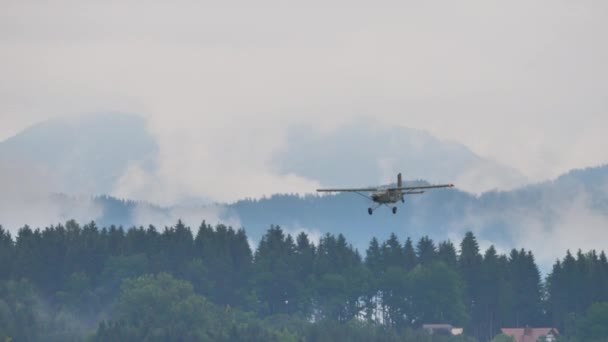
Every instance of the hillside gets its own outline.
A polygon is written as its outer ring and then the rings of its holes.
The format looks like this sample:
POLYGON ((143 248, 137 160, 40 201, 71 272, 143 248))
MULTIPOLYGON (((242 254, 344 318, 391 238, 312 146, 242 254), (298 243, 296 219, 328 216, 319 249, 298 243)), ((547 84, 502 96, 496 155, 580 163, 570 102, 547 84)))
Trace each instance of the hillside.
MULTIPOLYGON (((453 142, 442 141, 423 131, 402 127, 371 123, 361 119, 330 133, 320 133, 306 127, 294 126, 287 131, 286 146, 275 153, 271 161, 273 172, 284 175, 292 174, 330 186, 348 186, 393 181, 398 172, 403 172, 407 179, 424 179, 430 182, 450 182, 459 184, 462 189, 478 191, 498 188, 507 189, 526 183, 526 178, 516 170, 476 155, 464 145, 453 142), (357 172, 344 172, 344 165, 355 168, 357 172)), ((33 178, 44 178, 46 188, 57 193, 92 195, 108 195, 114 193, 116 186, 130 164, 137 164, 143 172, 154 173, 162 162, 159 158, 159 141, 147 131, 145 119, 135 115, 119 113, 97 113, 74 117, 53 119, 35 125, 0 143, 0 161, 4 164, 17 164, 15 173, 22 173, 24 169, 33 178)), ((6 182, 14 182, 15 175, 9 175, 0 168, 0 185, 6 182)), ((208 194, 197 193, 198 199, 208 199, 208 194)))
MULTIPOLYGON (((292 234, 305 230, 314 240, 326 233, 345 233, 357 249, 364 250, 371 237, 386 238, 394 231, 398 236, 418 238, 427 234, 434 239, 455 239, 466 231, 475 231, 483 248, 493 244, 503 252, 517 245, 536 250, 541 267, 548 265, 568 249, 600 249, 608 228, 608 166, 574 170, 551 181, 523 186, 507 191, 491 191, 476 195, 466 192, 457 181, 457 189, 438 189, 419 196, 410 196, 395 215, 381 207, 372 217, 367 214, 368 200, 353 194, 341 194, 329 196, 282 194, 260 199, 243 199, 232 203, 201 206, 183 206, 161 207, 145 203, 123 201, 107 196, 130 163, 137 163, 147 170, 156 168, 159 148, 154 138, 146 132, 144 119, 136 116, 121 114, 100 114, 85 117, 52 120, 32 127, 0 144, 0 185, 4 191, 0 195, 0 223, 14 232, 23 225, 42 226, 74 218, 82 222, 95 219, 100 225, 172 225, 180 218, 195 227, 204 219, 211 223, 222 222, 246 229, 251 243, 256 244, 271 224, 279 225, 292 234)), ((288 146, 273 160, 279 172, 296 174, 336 186, 366 184, 362 179, 385 179, 391 183, 394 171, 402 170, 408 179, 424 179, 430 182, 444 179, 456 179, 483 163, 509 176, 503 179, 520 179, 517 172, 479 157, 462 145, 441 141, 424 132, 398 127, 375 126, 365 130, 362 123, 355 123, 336 132, 322 134, 302 127, 289 131, 288 146), (337 165, 357 165, 357 171, 345 174, 329 171, 342 169, 337 165)))
POLYGON ((367 214, 366 209, 369 204, 365 199, 353 194, 342 194, 326 196, 308 195, 278 195, 258 200, 246 199, 230 204, 201 207, 178 207, 162 208, 144 203, 126 202, 106 197, 95 200, 104 210, 97 219, 101 224, 144 225, 151 223, 161 226, 174 224, 179 218, 196 227, 203 219, 210 223, 221 222, 245 228, 251 241, 257 243, 271 224, 279 225, 292 235, 304 231, 314 240, 327 233, 348 235, 354 246, 363 252, 372 237, 387 238, 392 231, 402 238, 409 236, 415 239, 427 235, 436 240, 450 239, 455 240, 469 230, 474 231, 483 248, 492 244, 502 251, 506 251, 515 246, 536 249, 538 261, 544 269, 568 249, 602 249, 608 229, 608 166, 573 171, 552 181, 531 185, 506 192, 489 192, 477 196, 455 189, 430 191, 423 195, 408 197, 395 216, 389 210, 379 209, 372 217, 367 214))
POLYGON ((407 179, 422 179, 432 182, 448 182, 457 183, 463 189, 478 193, 494 189, 510 189, 527 183, 527 178, 515 169, 477 155, 461 143, 440 140, 425 131, 399 126, 389 126, 369 120, 355 121, 329 132, 319 132, 310 127, 302 126, 293 126, 288 133, 288 146, 274 158, 274 162, 277 168, 285 174, 292 173, 311 179, 317 180, 324 185, 340 187, 393 181, 397 173, 403 172, 407 179), (344 165, 350 165, 355 172, 345 172, 344 165))
MULTIPOLYGON (((34 177, 44 178, 50 190, 61 193, 90 195, 111 193, 115 185, 130 163, 139 163, 143 169, 153 169, 158 153, 158 147, 153 137, 146 131, 144 119, 135 115, 116 113, 99 113, 86 116, 54 119, 37 124, 0 143, 0 164, 18 164, 18 169, 27 171, 34 177)), ((0 168, 0 176, 6 176, 0 168)), ((0 178, 0 184, 6 180, 0 178)))

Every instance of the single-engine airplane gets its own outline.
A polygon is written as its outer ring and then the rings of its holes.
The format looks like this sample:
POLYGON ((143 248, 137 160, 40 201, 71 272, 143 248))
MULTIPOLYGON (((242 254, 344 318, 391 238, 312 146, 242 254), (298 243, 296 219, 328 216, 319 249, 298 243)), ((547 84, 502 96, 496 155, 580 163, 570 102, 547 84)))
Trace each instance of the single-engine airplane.
MULTIPOLYGON (((383 205, 389 207, 388 204, 393 204, 399 202, 397 201, 405 202, 405 195, 422 194, 424 193, 426 189, 455 187, 453 184, 444 184, 434 185, 414 186, 406 187, 402 186, 402 176, 400 172, 397 177, 397 186, 395 187, 359 188, 333 189, 317 189, 316 192, 353 192, 367 198, 378 205, 368 208, 369 215, 372 215, 376 209, 383 205), (364 194, 371 192, 371 195, 364 194)), ((392 213, 396 214, 397 210, 397 206, 392 206, 392 213)))

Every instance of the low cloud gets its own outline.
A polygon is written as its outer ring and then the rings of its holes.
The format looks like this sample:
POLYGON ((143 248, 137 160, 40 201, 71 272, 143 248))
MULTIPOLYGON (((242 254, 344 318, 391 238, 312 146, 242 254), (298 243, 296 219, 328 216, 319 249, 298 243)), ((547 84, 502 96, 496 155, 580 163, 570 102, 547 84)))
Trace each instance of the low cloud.
POLYGON ((64 222, 71 219, 82 222, 93 221, 102 215, 102 208, 89 197, 72 197, 52 194, 56 190, 51 173, 35 166, 18 160, 0 160, 0 225, 8 229, 15 236, 18 229, 26 225, 36 228, 64 222))
POLYGON ((529 180, 516 170, 487 160, 480 159, 472 163, 452 182, 457 185, 459 189, 476 194, 480 194, 484 192, 499 189, 504 191, 513 189, 528 184, 529 180))
MULTIPOLYGON (((602 33, 607 31, 606 3, 587 0, 573 2, 537 1, 490 2, 477 0, 465 4, 386 2, 371 7, 337 1, 314 1, 295 8, 271 2, 259 7, 246 2, 219 7, 205 2, 180 1, 176 3, 127 1, 90 3, 63 1, 33 4, 20 1, 7 1, 1 11, 0 84, 1 139, 16 133, 29 124, 57 115, 114 109, 146 115, 162 149, 159 171, 141 175, 135 167, 124 177, 130 181, 146 180, 147 185, 135 186, 124 183, 115 190, 116 194, 168 204, 190 194, 204 194, 221 201, 276 192, 305 191, 314 188, 314 180, 293 176, 282 176, 269 166, 270 155, 285 146, 284 132, 290 124, 305 123, 326 129, 358 116, 372 116, 383 123, 425 129, 438 138, 462 142, 477 154, 518 169, 533 181, 543 180, 571 169, 608 160, 604 127, 608 126, 605 96, 608 79, 607 48, 602 33)), ((475 184, 463 178, 462 184, 475 184)))
POLYGON ((189 206, 183 206, 167 208, 162 208, 154 207, 144 203, 140 203, 134 209, 132 213, 132 223, 137 226, 146 226, 152 224, 159 228, 173 226, 180 220, 187 226, 192 228, 194 235, 203 221, 214 226, 218 224, 223 224, 237 229, 241 228, 241 223, 239 217, 227 207, 223 205, 189 206))
POLYGON ((324 234, 318 229, 305 227, 296 222, 290 225, 286 225, 281 227, 285 233, 291 235, 295 243, 297 236, 302 233, 306 234, 310 242, 317 246, 318 246, 320 240, 324 234))
MULTIPOLYGON (((544 187, 533 202, 523 196, 518 197, 525 201, 519 206, 501 208, 497 207, 469 207, 464 217, 453 225, 452 236, 461 235, 467 230, 473 231, 479 239, 479 243, 483 253, 490 245, 494 245, 500 253, 508 253, 513 248, 523 248, 532 251, 540 268, 544 272, 549 272, 553 263, 565 256, 567 250, 574 252, 579 249, 585 252, 593 249, 597 251, 606 250, 605 241, 608 241, 608 213, 605 207, 598 206, 595 197, 581 185, 565 188, 552 185, 544 187), (507 239, 498 239, 499 243, 483 236, 505 236, 507 239)), ((597 184, 601 188, 603 184, 597 184)))
MULTIPOLYGON (((115 196, 147 201, 167 206, 178 204, 188 204, 193 198, 209 202, 229 202, 248 197, 259 197, 276 193, 303 193, 310 192, 319 187, 318 182, 293 174, 281 174, 271 166, 270 161, 275 152, 284 145, 285 135, 276 123, 259 122, 246 116, 236 117, 205 121, 198 118, 193 126, 172 125, 165 120, 158 117, 150 118, 149 129, 157 137, 160 147, 160 152, 157 169, 149 171, 137 164, 130 165, 119 181, 113 192, 115 196), (241 128, 237 133, 232 129, 235 120, 241 128)), ((185 114, 175 115, 183 120, 189 120, 188 110, 185 114)))

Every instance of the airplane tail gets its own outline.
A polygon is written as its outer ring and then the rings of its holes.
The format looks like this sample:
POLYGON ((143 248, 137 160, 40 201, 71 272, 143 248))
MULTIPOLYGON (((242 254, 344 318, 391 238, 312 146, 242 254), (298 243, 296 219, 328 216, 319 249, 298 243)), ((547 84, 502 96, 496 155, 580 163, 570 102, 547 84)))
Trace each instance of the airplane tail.
MULTIPOLYGON (((397 178, 397 187, 400 188, 402 187, 402 174, 400 173, 398 173, 397 178)), ((404 195, 405 194, 401 193, 401 200, 403 204, 404 202, 404 195)))

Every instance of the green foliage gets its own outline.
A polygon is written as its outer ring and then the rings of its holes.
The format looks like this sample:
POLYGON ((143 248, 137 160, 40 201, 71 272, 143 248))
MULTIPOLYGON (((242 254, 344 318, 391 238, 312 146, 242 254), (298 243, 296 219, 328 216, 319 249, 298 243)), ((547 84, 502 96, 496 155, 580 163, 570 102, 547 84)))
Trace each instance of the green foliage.
POLYGON ((163 341, 171 340, 182 341, 247 341, 251 340, 268 341, 298 341, 296 335, 287 331, 276 330, 265 326, 252 316, 230 308, 220 309, 201 296, 194 293, 193 287, 189 282, 177 279, 166 273, 161 273, 156 276, 148 275, 125 281, 121 287, 121 293, 118 299, 115 312, 116 320, 101 322, 95 335, 95 341, 123 341, 128 340, 163 341))
POLYGON ((11 338, 16 341, 48 340, 53 341, 85 340, 87 336, 100 341, 133 340, 296 341, 371 340, 394 341, 442 341, 490 340, 505 326, 554 326, 563 332, 563 341, 600 341, 606 338, 606 304, 592 304, 608 301, 608 262, 604 253, 592 252, 572 254, 557 262, 543 285, 532 252, 513 249, 509 255, 499 255, 492 246, 482 255, 474 235, 467 232, 458 251, 450 241, 436 242, 425 236, 415 243, 408 237, 402 245, 394 233, 385 241, 371 240, 364 259, 341 235, 325 234, 315 246, 303 232, 295 238, 273 225, 263 237, 254 253, 250 249, 245 232, 221 225, 213 227, 203 222, 195 235, 181 222, 159 231, 153 226, 125 229, 121 227, 97 228, 94 222, 81 226, 73 221, 41 230, 22 227, 14 238, 0 226, 0 339, 11 338), (426 323, 447 323, 465 328, 466 336, 454 337, 428 334, 419 328, 426 323))
POLYGON ((409 274, 409 282, 413 293, 412 298, 412 303, 414 315, 414 321, 419 322, 430 322, 449 323, 455 326, 462 326, 468 322, 469 317, 464 303, 462 299, 464 292, 462 282, 456 271, 449 268, 442 262, 436 262, 426 266, 420 265, 409 274))
POLYGON ((144 274, 148 273, 149 268, 147 255, 139 253, 141 254, 110 256, 106 260, 104 268, 101 274, 101 282, 110 287, 118 289, 123 280, 137 277, 144 274))
POLYGON ((48 306, 40 297, 39 293, 31 282, 24 280, 15 281, 10 280, 5 282, 0 282, 0 339, 16 341, 77 341, 82 340, 90 331, 91 327, 77 317, 63 310, 51 311, 48 306))
POLYGON ((29 281, 24 280, 16 281, 11 280, 0 284, 0 334, 2 338, 10 337, 16 340, 22 340, 26 341, 35 339, 38 333, 37 329, 32 329, 32 327, 38 327, 40 323, 41 317, 40 313, 37 309, 41 306, 39 300, 35 293, 33 286, 29 281))
POLYGON ((585 316, 579 319, 578 324, 578 332, 577 336, 583 341, 595 342, 606 341, 608 340, 608 303, 604 302, 605 303, 594 303, 586 312, 585 316))
POLYGON ((514 338, 512 336, 508 336, 503 334, 498 334, 500 335, 496 335, 491 341, 492 342, 516 342, 514 338))
POLYGON ((418 259, 418 262, 423 265, 428 265, 437 260, 438 256, 435 246, 434 242, 427 236, 423 236, 419 241, 416 247, 418 259))
POLYGON ((605 253, 601 252, 599 257, 594 250, 584 255, 580 250, 575 257, 568 251, 564 259, 555 263, 552 272, 548 277, 545 286, 547 290, 548 299, 546 305, 552 324, 558 328, 567 335, 574 335, 576 331, 576 322, 577 318, 584 315, 586 310, 594 303, 603 302, 608 302, 608 263, 605 253))
MULTIPOLYGON (((213 228, 203 221, 194 240, 194 257, 202 260, 207 276, 205 280, 199 277, 202 283, 195 282, 194 287, 206 292, 200 292, 219 305, 242 306, 252 305, 250 296, 253 264, 253 256, 243 229, 236 231, 230 227, 219 225, 213 228)), ((190 279, 194 280, 190 274, 190 279)))
POLYGON ((218 321, 219 313, 209 302, 202 297, 195 294, 192 285, 185 281, 176 279, 165 273, 161 273, 156 276, 148 275, 126 280, 121 287, 121 292, 116 305, 116 319, 99 328, 97 335, 101 340, 113 340, 124 334, 131 340, 164 341, 171 339, 178 340, 210 340, 218 334, 220 322, 218 321))
POLYGON ((10 232, 3 229, 2 225, 0 225, 0 262, 0 279, 8 279, 11 274, 13 269, 13 265, 15 257, 15 249, 10 232))

